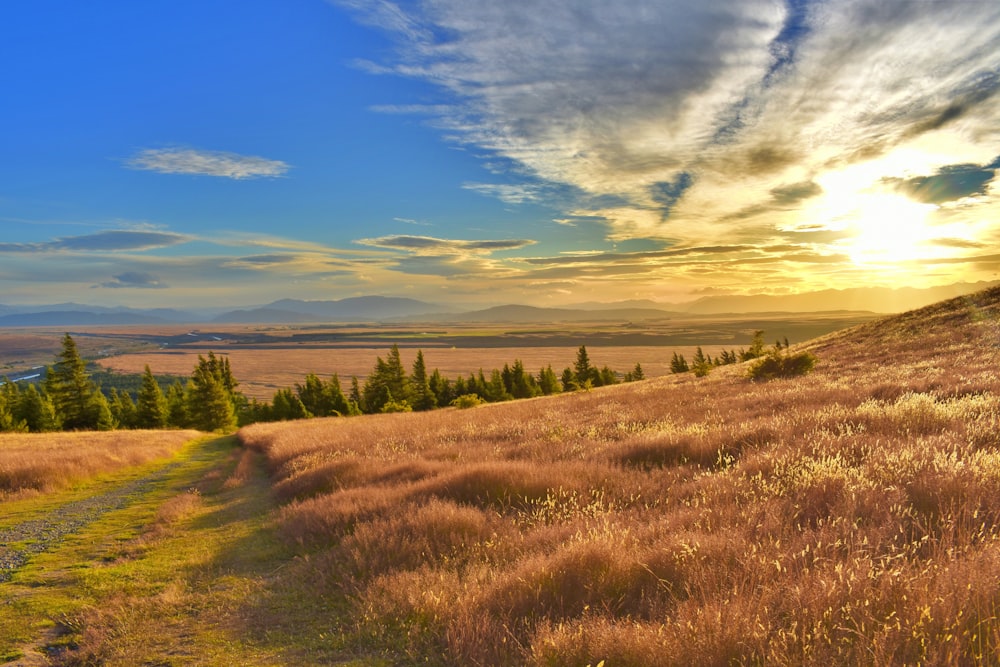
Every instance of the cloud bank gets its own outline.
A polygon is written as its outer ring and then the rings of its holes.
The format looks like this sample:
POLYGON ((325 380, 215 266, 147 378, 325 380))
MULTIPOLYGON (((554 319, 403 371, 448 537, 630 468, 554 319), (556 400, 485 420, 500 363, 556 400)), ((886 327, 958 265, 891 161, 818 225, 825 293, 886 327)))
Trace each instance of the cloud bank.
MULTIPOLYGON (((1000 5, 991 2, 914 2, 910 0, 722 0, 706 3, 653 0, 531 0, 511 4, 479 0, 436 0, 418 5, 346 0, 334 2, 394 37, 399 47, 395 57, 370 66, 369 71, 421 79, 437 86, 442 99, 419 105, 451 138, 484 151, 490 164, 509 163, 506 173, 522 183, 470 183, 463 187, 516 204, 535 202, 551 187, 575 196, 556 214, 560 220, 595 219, 605 224, 609 240, 650 239, 691 246, 738 241, 768 243, 806 225, 835 234, 843 228, 836 205, 882 188, 907 193, 922 201, 940 203, 953 194, 988 194, 1000 148, 1000 71, 996 46, 1000 41, 1000 5)), ((383 107, 397 114, 410 108, 402 103, 383 107)))

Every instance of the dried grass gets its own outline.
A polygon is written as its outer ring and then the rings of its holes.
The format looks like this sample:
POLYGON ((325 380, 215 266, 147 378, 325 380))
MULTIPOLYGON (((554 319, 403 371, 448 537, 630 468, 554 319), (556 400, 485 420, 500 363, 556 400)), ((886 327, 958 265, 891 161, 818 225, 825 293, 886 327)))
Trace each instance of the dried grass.
POLYGON ((820 359, 812 376, 766 383, 749 383, 740 367, 719 368, 706 378, 668 377, 576 394, 470 409, 248 427, 239 433, 244 445, 265 455, 284 505, 277 523, 309 560, 318 593, 348 592, 356 607, 354 630, 359 641, 370 641, 414 662, 432 655, 456 665, 534 664, 657 665, 997 664, 1000 660, 1000 364, 1000 291, 996 290, 818 339, 805 347, 820 359))
POLYGON ((56 490, 92 476, 146 463, 175 453, 187 442, 202 434, 195 431, 117 431, 113 432, 93 432, 34 434, 0 434, 0 501, 56 490))

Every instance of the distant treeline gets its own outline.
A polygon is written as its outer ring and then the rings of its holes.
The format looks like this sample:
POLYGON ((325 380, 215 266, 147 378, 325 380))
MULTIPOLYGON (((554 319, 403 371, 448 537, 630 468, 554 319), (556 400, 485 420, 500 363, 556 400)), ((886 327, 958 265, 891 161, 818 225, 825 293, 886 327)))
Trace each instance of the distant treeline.
MULTIPOLYGON (((377 357, 375 366, 363 384, 353 375, 345 389, 336 373, 325 381, 312 372, 292 388, 278 389, 270 402, 249 399, 239 391, 227 357, 209 352, 206 358, 200 355, 189 379, 155 377, 147 364, 142 376, 90 372, 70 334, 65 334, 61 353, 38 385, 4 382, 0 389, 0 431, 41 432, 67 430, 193 428, 205 431, 227 431, 250 423, 323 417, 431 410, 448 406, 462 407, 569 392, 645 379, 640 363, 623 375, 605 366, 598 368, 592 364, 585 346, 578 348, 575 363, 557 375, 550 364, 533 375, 519 359, 487 373, 482 369, 451 380, 443 377, 437 369, 428 372, 420 349, 409 373, 402 363, 398 346, 394 345, 385 359, 377 357)), ((761 362, 752 366, 749 375, 753 380, 809 372, 815 360, 809 355, 787 355, 788 339, 765 351, 762 331, 756 331, 749 349, 724 351, 714 359, 698 348, 690 363, 675 351, 671 363, 671 372, 705 376, 716 366, 757 359, 761 362)))
POLYGON ((47 368, 39 384, 4 383, 0 389, 0 431, 43 432, 65 430, 101 430, 143 428, 194 428, 206 431, 225 431, 254 422, 423 410, 520 399, 644 379, 640 363, 623 375, 591 364, 585 345, 579 348, 575 364, 557 375, 550 365, 535 374, 528 372, 519 359, 487 373, 482 370, 449 380, 436 369, 429 373, 420 350, 409 374, 403 366, 398 346, 394 345, 385 359, 377 357, 376 365, 363 384, 354 376, 345 389, 336 373, 326 381, 311 373, 293 388, 278 389, 271 402, 249 399, 239 391, 227 358, 210 353, 200 357, 189 379, 155 377, 147 365, 142 375, 121 375, 90 371, 69 334, 65 335, 55 363, 47 368))

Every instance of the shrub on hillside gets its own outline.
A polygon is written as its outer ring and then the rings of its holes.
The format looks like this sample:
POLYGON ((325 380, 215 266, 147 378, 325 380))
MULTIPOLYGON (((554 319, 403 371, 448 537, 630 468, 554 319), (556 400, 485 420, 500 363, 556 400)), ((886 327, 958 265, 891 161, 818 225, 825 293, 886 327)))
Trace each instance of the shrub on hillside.
POLYGON ((454 399, 451 403, 451 405, 460 409, 465 409, 474 407, 487 403, 482 398, 475 394, 464 394, 454 399))
POLYGON ((766 381, 772 379, 805 375, 812 371, 817 360, 815 356, 807 351, 793 354, 787 352, 787 347, 784 351, 781 347, 776 346, 748 366, 747 377, 752 380, 761 380, 766 381))

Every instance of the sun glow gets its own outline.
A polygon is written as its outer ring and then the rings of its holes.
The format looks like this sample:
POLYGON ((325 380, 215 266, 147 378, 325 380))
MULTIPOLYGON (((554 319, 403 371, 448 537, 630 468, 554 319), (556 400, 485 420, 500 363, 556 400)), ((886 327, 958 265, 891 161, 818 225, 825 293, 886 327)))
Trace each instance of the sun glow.
POLYGON ((844 241, 845 253, 857 264, 895 263, 915 260, 927 257, 933 250, 929 243, 935 236, 935 231, 928 221, 929 217, 938 207, 932 204, 915 202, 898 194, 875 193, 857 196, 846 219, 846 228, 853 235, 844 241))

